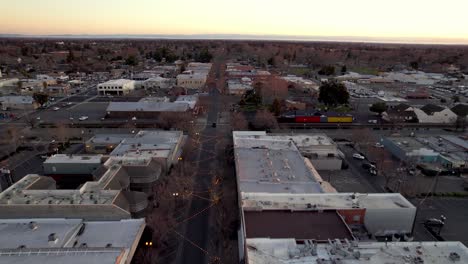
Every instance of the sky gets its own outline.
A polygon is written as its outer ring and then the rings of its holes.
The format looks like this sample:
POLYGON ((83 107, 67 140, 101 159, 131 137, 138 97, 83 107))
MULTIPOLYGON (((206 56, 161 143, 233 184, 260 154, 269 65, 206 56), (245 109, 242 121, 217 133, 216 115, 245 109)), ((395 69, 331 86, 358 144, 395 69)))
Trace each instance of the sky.
POLYGON ((468 44, 468 0, 321 0, 142 0, 0 0, 2 12, 0 19, 0 34, 31 34, 35 35, 66 34, 240 34, 296 36, 312 37, 316 36, 337 37, 368 37, 385 40, 386 39, 429 40, 468 44))

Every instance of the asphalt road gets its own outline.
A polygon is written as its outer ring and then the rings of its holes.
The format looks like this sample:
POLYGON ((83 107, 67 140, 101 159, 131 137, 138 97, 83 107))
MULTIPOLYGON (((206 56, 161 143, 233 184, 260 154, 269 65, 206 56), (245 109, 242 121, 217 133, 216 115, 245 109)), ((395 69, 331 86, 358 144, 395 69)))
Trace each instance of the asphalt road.
MULTIPOLYGON (((186 224, 186 232, 184 235, 185 239, 182 246, 180 258, 177 263, 209 263, 210 257, 206 251, 208 247, 210 224, 211 204, 210 197, 203 197, 199 198, 195 197, 192 200, 189 215, 192 216, 197 215, 186 224)), ((210 140, 216 137, 216 128, 211 127, 213 123, 217 122, 219 110, 219 91, 214 87, 210 87, 210 91, 209 95, 212 103, 208 111, 207 124, 204 130, 200 134, 200 139, 201 145, 199 153, 195 152, 189 154, 188 159, 198 164, 198 170, 195 179, 194 190, 208 190, 211 186, 211 175, 210 171, 213 160, 205 158, 215 152, 216 140, 210 140)))
POLYGON ((442 238, 447 241, 460 241, 466 245, 468 245, 468 229, 465 227, 468 220, 468 198, 438 197, 429 197, 426 199, 414 199, 410 201, 418 208, 417 218, 415 222, 414 235, 416 241, 432 241, 436 240, 426 229, 423 224, 424 221, 429 218, 439 218, 442 214, 447 218, 446 223, 441 232, 442 238))

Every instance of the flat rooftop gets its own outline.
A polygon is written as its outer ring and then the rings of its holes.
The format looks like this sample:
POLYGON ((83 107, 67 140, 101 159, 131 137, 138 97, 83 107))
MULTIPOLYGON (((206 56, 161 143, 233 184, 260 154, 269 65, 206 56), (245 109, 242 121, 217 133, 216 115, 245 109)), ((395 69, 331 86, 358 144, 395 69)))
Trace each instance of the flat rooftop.
POLYGON ((312 212, 300 211, 285 211, 276 210, 274 211, 264 211, 260 212, 252 211, 245 211, 245 226, 247 238, 293 238, 301 240, 313 239, 323 241, 329 239, 353 239, 351 232, 337 212, 333 210, 320 212, 316 211, 312 212))
POLYGON ((130 83, 134 83, 134 81, 133 80, 123 79, 118 79, 114 80, 110 80, 106 82, 99 84, 100 85, 104 85, 108 86, 113 85, 124 85, 130 83))
POLYGON ((387 209, 416 208, 400 194, 396 193, 370 194, 346 193, 330 193, 308 194, 278 194, 256 193, 244 193, 242 203, 243 210, 311 210, 315 210, 363 208, 372 209, 387 209))
POLYGON ((235 151, 237 177, 239 182, 239 188, 241 192, 256 192, 279 193, 319 193, 323 192, 313 173, 315 173, 306 166, 304 159, 298 150, 282 149, 254 148, 236 148, 235 151))
POLYGON ((303 157, 295 145, 291 140, 276 139, 265 136, 266 132, 233 132, 235 155, 236 169, 240 192, 289 193, 319 193, 323 192, 319 182, 316 180, 320 177, 317 172, 309 167, 306 163, 303 157))
POLYGON ((89 140, 88 141, 89 143, 104 144, 119 144, 123 139, 134 137, 134 135, 132 134, 96 134, 89 140))
POLYGON ((117 221, 84 221, 80 219, 61 219, 20 219, 0 220, 0 263, 37 263, 41 261, 45 263, 120 263, 119 258, 130 261, 135 247, 139 241, 145 226, 145 219, 132 219, 117 221))
POLYGON ((254 239, 247 239, 247 251, 248 261, 245 263, 256 264, 308 264, 312 263, 323 264, 331 264, 335 263, 346 264, 419 264, 428 263, 433 264, 462 263, 468 263, 468 250, 461 242, 362 242, 352 241, 342 242, 332 241, 326 244, 313 244, 311 241, 307 243, 298 243, 293 239, 279 239, 258 238, 254 239))
POLYGON ((188 104, 175 103, 169 102, 110 102, 107 108, 106 112, 184 112, 190 109, 188 104))
POLYGON ((55 164, 60 163, 64 163, 66 164, 70 163, 77 164, 97 164, 101 163, 101 162, 103 155, 98 154, 96 155, 75 155, 59 154, 55 154, 48 158, 44 163, 53 163, 55 164))
POLYGON ((107 204, 112 204, 114 200, 119 194, 121 190, 99 190, 99 193, 95 190, 87 190, 85 186, 77 190, 59 190, 55 189, 55 182, 49 177, 32 174, 29 174, 11 186, 7 189, 0 193, 0 205, 18 205, 22 204, 39 205, 84 205, 107 204), (52 181, 54 189, 48 189, 52 181))

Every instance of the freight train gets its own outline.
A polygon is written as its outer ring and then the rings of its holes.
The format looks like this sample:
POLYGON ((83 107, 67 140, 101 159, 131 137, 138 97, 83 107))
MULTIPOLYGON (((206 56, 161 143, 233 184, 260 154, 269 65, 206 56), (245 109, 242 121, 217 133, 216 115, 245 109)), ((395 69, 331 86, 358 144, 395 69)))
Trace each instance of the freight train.
POLYGON ((342 114, 330 112, 323 112, 325 113, 318 112, 314 112, 302 111, 296 110, 298 111, 293 111, 282 114, 279 118, 279 122, 286 123, 352 123, 354 119, 352 115, 346 114, 342 114))

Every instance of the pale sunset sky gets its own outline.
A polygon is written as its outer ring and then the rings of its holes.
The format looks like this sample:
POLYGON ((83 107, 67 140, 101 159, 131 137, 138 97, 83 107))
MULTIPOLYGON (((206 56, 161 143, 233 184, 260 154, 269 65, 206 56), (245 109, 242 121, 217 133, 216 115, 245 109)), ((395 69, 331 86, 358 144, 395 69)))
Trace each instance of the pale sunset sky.
POLYGON ((301 36, 359 37, 440 40, 446 40, 452 43, 461 43, 468 44, 468 0, 319 0, 191 0, 36 0, 0 0, 1 13, 0 20, 0 34, 32 34, 36 35, 63 34, 243 34, 301 36))

